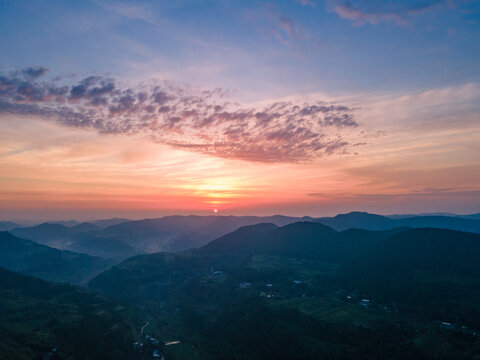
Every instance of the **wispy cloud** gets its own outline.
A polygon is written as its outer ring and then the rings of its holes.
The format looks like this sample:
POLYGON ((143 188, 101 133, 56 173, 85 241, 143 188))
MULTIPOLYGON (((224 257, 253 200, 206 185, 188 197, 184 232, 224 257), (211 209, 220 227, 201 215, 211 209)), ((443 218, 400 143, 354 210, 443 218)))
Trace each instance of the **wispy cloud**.
POLYGON ((354 7, 349 4, 339 4, 334 7, 334 12, 336 12, 341 18, 353 21, 356 25, 362 25, 366 23, 373 24, 371 25, 377 24, 382 21, 393 22, 399 25, 407 25, 407 21, 403 17, 398 14, 391 12, 370 12, 370 13, 354 7))
POLYGON ((162 81, 148 80, 135 87, 122 86, 115 78, 103 76, 89 76, 73 84, 64 84, 43 77, 49 70, 41 67, 33 67, 0 75, 0 113, 36 116, 52 120, 69 127, 94 129, 103 134, 143 135, 155 142, 190 151, 204 153, 219 157, 268 162, 293 162, 306 161, 340 152, 347 152, 351 144, 345 139, 345 134, 358 127, 351 108, 343 105, 318 101, 311 103, 284 101, 273 102, 262 106, 246 106, 231 101, 227 91, 218 88, 209 90, 162 81))
MULTIPOLYGON (((304 49, 317 46, 318 42, 304 27, 301 22, 289 15, 287 15, 276 6, 272 4, 268 4, 254 9, 245 10, 245 18, 248 22, 253 23, 259 33, 264 37, 273 41, 277 41, 294 49, 304 49)), ((314 3, 308 3, 313 7, 314 3)), ((307 3, 302 3, 302 5, 307 5, 307 3)))
POLYGON ((339 15, 341 18, 352 21, 356 25, 361 25, 368 24, 375 25, 383 22, 388 23, 393 23, 399 26, 406 26, 410 24, 410 21, 413 16, 421 15, 442 8, 448 11, 448 8, 456 6, 457 1, 447 0, 432 0, 424 2, 420 4, 410 4, 407 2, 388 2, 378 1, 368 2, 356 1, 353 3, 340 0, 332 0, 328 2, 328 8, 333 12, 339 15))
POLYGON ((312 7, 316 6, 316 3, 314 1, 310 0, 293 0, 296 2, 304 6, 312 6, 312 7))
POLYGON ((276 17, 275 25, 269 30, 278 41, 293 48, 297 46, 302 43, 305 38, 304 32, 303 28, 297 24, 296 25, 292 19, 283 14, 281 14, 276 17))
POLYGON ((321 193, 309 193, 308 196, 316 198, 329 199, 340 199, 343 201, 356 199, 355 200, 367 202, 387 202, 402 201, 412 199, 433 199, 437 198, 442 199, 456 198, 465 199, 480 199, 480 190, 466 190, 450 188, 444 189, 427 188, 422 191, 418 191, 394 193, 390 194, 384 193, 343 193, 339 194, 321 193))
POLYGON ((124 2, 124 3, 121 2, 111 3, 103 1, 96 1, 97 4, 105 9, 123 17, 130 19, 144 21, 149 23, 153 25, 157 25, 153 12, 148 6, 148 4, 133 4, 124 2))

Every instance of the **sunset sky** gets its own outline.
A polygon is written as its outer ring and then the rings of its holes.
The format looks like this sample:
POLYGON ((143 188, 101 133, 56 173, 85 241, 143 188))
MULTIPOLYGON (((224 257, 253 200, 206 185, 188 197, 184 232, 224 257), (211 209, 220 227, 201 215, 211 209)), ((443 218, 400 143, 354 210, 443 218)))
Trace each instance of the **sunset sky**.
POLYGON ((479 213, 480 207, 480 1, 444 0, 402 1, 363 0, 207 1, 196 0, 128 2, 100 1, 0 1, 0 220, 92 219, 119 216, 131 218, 157 217, 169 214, 207 214, 264 215, 273 214, 323 216, 356 210, 385 214, 433 212, 479 213))

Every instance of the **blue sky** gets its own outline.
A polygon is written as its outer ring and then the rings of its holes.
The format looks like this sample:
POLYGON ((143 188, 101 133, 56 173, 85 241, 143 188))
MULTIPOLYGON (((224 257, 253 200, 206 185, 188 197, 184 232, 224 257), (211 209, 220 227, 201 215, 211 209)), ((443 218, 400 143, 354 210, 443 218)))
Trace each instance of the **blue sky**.
POLYGON ((38 64, 53 69, 59 73, 114 73, 126 77, 164 76, 171 80, 232 89, 261 96, 281 96, 297 93, 327 92, 333 94, 378 90, 420 89, 479 81, 480 31, 480 3, 473 1, 324 1, 285 1, 273 2, 251 1, 192 1, 114 2, 100 1, 0 1, 1 63, 2 68, 23 67, 38 64))

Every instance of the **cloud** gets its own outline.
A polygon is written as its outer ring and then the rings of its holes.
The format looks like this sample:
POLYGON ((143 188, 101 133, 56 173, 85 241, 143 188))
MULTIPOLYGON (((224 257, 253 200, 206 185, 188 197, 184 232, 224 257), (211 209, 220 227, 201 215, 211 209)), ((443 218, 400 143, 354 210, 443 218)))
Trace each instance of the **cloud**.
POLYGON ((288 18, 284 15, 282 13, 279 18, 279 22, 281 27, 286 34, 291 38, 296 38, 297 36, 297 31, 294 26, 292 19, 288 18))
POLYGON ((342 201, 355 200, 362 202, 382 202, 391 203, 397 201, 402 201, 416 199, 423 200, 440 199, 450 199, 454 198, 465 199, 480 199, 480 190, 466 190, 450 188, 448 190, 444 189, 429 189, 427 188, 423 191, 402 192, 390 194, 384 193, 374 193, 360 194, 348 193, 334 194, 318 192, 306 194, 310 197, 326 199, 338 199, 342 201))
POLYGON ((330 10, 344 19, 352 21, 356 25, 361 25, 368 24, 375 25, 382 22, 393 23, 399 26, 406 26, 410 24, 410 18, 416 16, 431 12, 437 9, 443 8, 447 9, 456 6, 457 1, 449 0, 432 0, 423 2, 420 4, 408 4, 408 2, 394 2, 372 1, 368 2, 356 1, 354 3, 336 0, 332 0, 327 3, 330 10))
POLYGON ((49 70, 50 69, 43 67, 39 66, 35 66, 33 67, 29 67, 22 70, 23 74, 28 77, 33 78, 41 77, 42 76, 46 74, 49 70))
POLYGON ((354 7, 349 4, 342 4, 334 6, 334 10, 341 18, 353 21, 355 24, 362 25, 366 23, 373 24, 371 25, 377 24, 381 21, 390 21, 395 23, 398 25, 406 25, 407 21, 401 16, 395 13, 380 12, 374 13, 369 13, 362 10, 354 7))
POLYGON ((294 48, 298 46, 303 46, 306 39, 303 28, 295 23, 292 19, 288 17, 283 14, 275 15, 275 20, 271 23, 270 27, 267 31, 274 38, 283 44, 294 48))
POLYGON ((296 2, 302 5, 303 6, 308 6, 315 7, 316 5, 317 4, 313 1, 309 0, 293 0, 296 2))
POLYGON ((210 90, 180 85, 164 81, 149 80, 134 87, 121 86, 114 78, 102 76, 89 76, 73 84, 61 84, 57 81, 46 79, 44 68, 31 68, 0 75, 0 113, 35 116, 54 121, 65 126, 95 130, 103 134, 143 135, 155 142, 169 145, 176 148, 228 158, 268 162, 292 162, 307 161, 337 153, 348 152, 350 145, 345 136, 359 126, 353 115, 353 110, 343 105, 318 101, 311 103, 284 101, 273 102, 263 106, 246 106, 230 101, 228 92, 218 88, 210 90))
POLYGON ((318 47, 318 40, 313 37, 304 27, 301 23, 282 12, 276 5, 270 3, 257 7, 253 10, 245 10, 245 19, 254 24, 258 32, 264 37, 269 40, 277 41, 284 45, 296 50, 304 50, 318 47))
POLYGON ((116 3, 112 3, 101 1, 96 3, 101 6, 105 9, 123 17, 134 20, 139 20, 144 21, 153 25, 157 25, 154 19, 154 15, 152 9, 146 4, 133 4, 117 2, 116 3))
POLYGON ((377 129, 381 126, 383 130, 396 135, 403 132, 411 133, 410 139, 420 137, 431 136, 435 133, 442 133, 446 131, 469 129, 470 134, 474 129, 480 128, 478 120, 480 112, 480 83, 467 83, 460 85, 441 87, 412 92, 389 94, 374 94, 355 98, 345 99, 350 105, 362 107, 362 111, 357 114, 356 120, 365 124, 366 122, 377 129))

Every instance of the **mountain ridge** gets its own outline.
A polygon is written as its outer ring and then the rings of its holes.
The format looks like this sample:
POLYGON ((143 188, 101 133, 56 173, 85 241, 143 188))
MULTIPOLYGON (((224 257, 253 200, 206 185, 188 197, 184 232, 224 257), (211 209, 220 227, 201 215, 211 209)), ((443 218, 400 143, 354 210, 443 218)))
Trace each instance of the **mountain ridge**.
POLYGON ((0 266, 12 271, 16 271, 50 281, 67 282, 74 284, 80 284, 85 282, 107 268, 112 265, 113 262, 83 254, 60 250, 36 243, 30 240, 19 238, 8 232, 0 232, 0 266))

